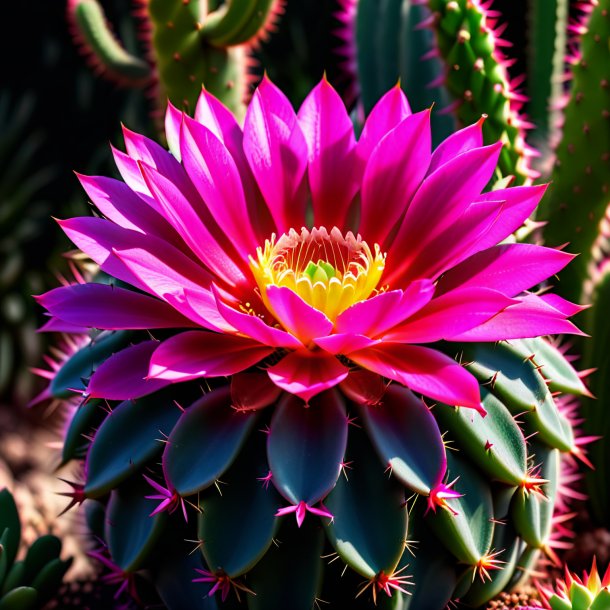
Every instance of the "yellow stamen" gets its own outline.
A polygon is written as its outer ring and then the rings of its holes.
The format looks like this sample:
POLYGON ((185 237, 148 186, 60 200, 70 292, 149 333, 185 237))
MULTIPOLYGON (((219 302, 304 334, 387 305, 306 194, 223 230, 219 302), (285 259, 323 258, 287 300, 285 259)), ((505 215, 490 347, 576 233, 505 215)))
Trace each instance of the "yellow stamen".
POLYGON ((259 288, 266 307, 273 312, 265 292, 269 286, 287 287, 313 307, 321 311, 332 321, 342 312, 353 304, 366 299, 376 291, 385 266, 385 254, 381 253, 379 246, 374 244, 374 254, 365 241, 349 232, 344 236, 336 226, 329 232, 323 227, 310 230, 303 228, 298 232, 292 229, 277 240, 274 235, 261 247, 257 248, 256 257, 250 256, 250 266, 259 288))

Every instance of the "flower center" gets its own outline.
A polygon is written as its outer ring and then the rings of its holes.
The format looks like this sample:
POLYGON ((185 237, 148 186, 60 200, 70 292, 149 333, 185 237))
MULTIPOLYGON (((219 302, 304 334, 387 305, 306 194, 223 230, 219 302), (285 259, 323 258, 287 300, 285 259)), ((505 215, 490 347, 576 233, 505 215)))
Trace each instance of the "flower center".
POLYGON ((322 312, 333 322, 340 313, 355 303, 366 299, 376 290, 385 266, 385 255, 381 254, 379 246, 375 244, 373 253, 365 241, 349 232, 344 236, 336 226, 329 233, 325 227, 309 229, 303 228, 298 232, 292 229, 276 241, 275 234, 265 242, 265 246, 257 248, 256 259, 250 256, 250 265, 265 304, 269 310, 273 311, 265 293, 269 286, 286 287, 298 294, 304 301, 322 312))

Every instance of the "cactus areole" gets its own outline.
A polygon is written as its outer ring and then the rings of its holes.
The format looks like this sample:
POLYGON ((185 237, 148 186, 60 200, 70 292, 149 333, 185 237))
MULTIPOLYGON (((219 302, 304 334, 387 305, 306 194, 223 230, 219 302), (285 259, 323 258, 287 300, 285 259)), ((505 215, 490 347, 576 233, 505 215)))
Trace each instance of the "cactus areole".
MULTIPOLYGON (((531 291, 570 262, 571 254, 539 246, 504 242, 534 210, 546 187, 526 186, 483 192, 495 172, 502 144, 483 145, 482 120, 453 134, 432 151, 428 110, 413 114, 400 87, 391 89, 371 112, 357 141, 343 102, 325 79, 311 92, 298 112, 267 78, 255 92, 242 129, 228 110, 206 90, 200 95, 193 119, 169 105, 165 121, 169 151, 142 136, 125 129, 126 153, 113 150, 122 179, 78 176, 100 215, 58 221, 67 235, 111 280, 60 287, 38 297, 58 331, 81 332, 96 328, 91 344, 74 355, 58 373, 67 389, 81 388, 85 401, 71 424, 70 438, 88 436, 84 496, 106 513, 103 552, 124 575, 152 568, 160 597, 171 607, 186 607, 172 587, 179 566, 189 607, 221 607, 232 592, 251 607, 282 608, 297 600, 309 608, 320 592, 321 554, 326 543, 364 580, 351 591, 360 604, 418 592, 418 575, 406 567, 405 546, 416 524, 419 538, 440 536, 448 554, 434 558, 454 574, 425 607, 443 607, 457 585, 458 572, 466 570, 482 587, 504 563, 547 546, 546 516, 537 516, 538 531, 531 531, 528 511, 548 512, 544 489, 552 478, 541 464, 544 457, 577 451, 570 427, 558 411, 538 365, 519 351, 521 339, 580 331, 567 319, 580 309, 552 293, 531 291), (197 521, 199 554, 189 555, 171 535, 166 519, 187 528, 197 521), (478 466, 447 456, 442 431, 449 428, 478 466), (114 406, 92 434, 88 408, 98 398, 114 406), (544 447, 529 456, 524 439, 526 426, 535 426, 544 447), (166 545, 171 562, 148 564, 156 544, 166 545), (514 511, 516 531, 493 524, 514 511), (526 410, 529 416, 522 430, 512 416, 526 410), (424 499, 410 512, 412 492, 424 499), (211 596, 202 606, 200 591, 206 586, 211 596), (295 542, 273 547, 274 537, 295 542)), ((563 358, 548 348, 548 371, 563 370, 578 392, 582 383, 553 360, 563 358)), ((471 594, 488 600, 493 589, 471 594)))

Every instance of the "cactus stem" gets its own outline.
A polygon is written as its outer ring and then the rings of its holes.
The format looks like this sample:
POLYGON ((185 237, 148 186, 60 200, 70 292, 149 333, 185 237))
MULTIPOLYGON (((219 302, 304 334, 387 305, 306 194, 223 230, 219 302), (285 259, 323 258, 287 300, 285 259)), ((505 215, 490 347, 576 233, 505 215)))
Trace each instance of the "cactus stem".
POLYGON ((414 584, 409 575, 400 575, 408 566, 405 566, 399 570, 388 575, 382 570, 364 584, 358 592, 356 598, 360 597, 367 589, 371 588, 372 595, 375 606, 377 602, 377 593, 383 591, 388 597, 392 597, 392 590, 401 592, 411 596, 411 593, 403 587, 414 584))

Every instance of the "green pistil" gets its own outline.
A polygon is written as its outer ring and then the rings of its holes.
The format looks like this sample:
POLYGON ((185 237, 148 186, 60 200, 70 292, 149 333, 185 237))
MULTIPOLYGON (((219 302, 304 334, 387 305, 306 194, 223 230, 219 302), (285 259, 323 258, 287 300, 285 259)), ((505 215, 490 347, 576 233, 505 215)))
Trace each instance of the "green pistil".
POLYGON ((304 272, 310 279, 313 285, 317 282, 327 283, 330 278, 336 277, 336 271, 332 265, 325 261, 319 260, 317 264, 312 261, 309 262, 304 272))

